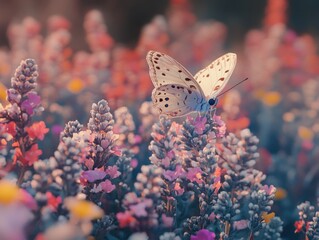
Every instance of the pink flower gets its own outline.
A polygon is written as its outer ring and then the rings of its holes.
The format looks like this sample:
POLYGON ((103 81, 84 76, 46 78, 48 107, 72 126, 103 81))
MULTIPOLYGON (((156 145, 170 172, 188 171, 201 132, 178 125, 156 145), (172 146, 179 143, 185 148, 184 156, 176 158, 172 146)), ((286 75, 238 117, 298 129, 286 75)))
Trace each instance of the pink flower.
POLYGON ((153 203, 154 202, 150 199, 145 199, 144 201, 130 206, 130 209, 135 216, 138 217, 146 217, 148 214, 146 210, 147 207, 151 207, 153 203))
POLYGON ((267 195, 270 195, 275 193, 276 192, 276 188, 272 185, 268 186, 269 185, 263 185, 261 189, 265 191, 267 195))
POLYGON ((82 172, 82 177, 88 181, 89 182, 95 182, 97 180, 101 180, 106 176, 106 172, 103 171, 98 169, 94 169, 96 170, 90 170, 82 172))
POLYGON ((181 189, 180 183, 177 182, 176 184, 175 182, 174 191, 176 191, 177 195, 182 195, 184 193, 184 189, 182 187, 181 189))
POLYGON ((201 169, 198 167, 194 167, 196 168, 188 168, 188 171, 186 175, 187 179, 191 181, 191 182, 195 182, 199 184, 203 183, 202 174, 203 173, 201 169))
POLYGON ((216 125, 217 125, 216 129, 217 127, 217 131, 216 136, 219 137, 223 137, 225 135, 226 131, 226 125, 224 121, 222 120, 220 116, 214 115, 213 119, 216 125))
POLYGON ((164 171, 163 176, 169 181, 173 181, 177 179, 179 177, 185 176, 184 175, 184 171, 181 165, 177 165, 175 171, 169 170, 164 171))
POLYGON ((49 130, 46 126, 44 122, 42 121, 32 124, 30 127, 26 127, 25 129, 27 133, 28 133, 30 138, 34 139, 38 138, 37 139, 43 140, 44 138, 44 136, 49 130))
POLYGON ((235 221, 233 224, 234 229, 237 230, 242 230, 248 227, 249 221, 247 220, 238 220, 240 221, 235 221))
POLYGON ((106 174, 108 174, 111 178, 112 179, 119 177, 121 174, 118 170, 117 166, 107 166, 109 167, 105 170, 106 174))
POLYGON ((206 229, 201 229, 203 230, 199 230, 196 234, 196 236, 192 235, 191 238, 191 240, 215 240, 216 235, 215 234, 214 232, 210 232, 210 231, 206 229))
POLYGON ((117 156, 122 156, 122 152, 119 146, 113 146, 111 150, 109 151, 112 153, 117 156))
POLYGON ((165 214, 163 214, 162 217, 162 221, 165 227, 172 227, 173 225, 173 221, 174 221, 173 217, 170 217, 165 214))
POLYGON ((106 181, 100 183, 99 186, 101 186, 103 191, 107 192, 108 193, 112 192, 115 188, 115 185, 112 184, 110 180, 106 179, 108 180, 104 180, 106 181))
POLYGON ((134 227, 136 225, 137 221, 132 215, 129 211, 124 211, 126 212, 120 212, 116 214, 116 217, 119 223, 120 228, 124 228, 129 226, 130 227, 134 227))
POLYGON ((204 129, 205 131, 205 127, 207 120, 207 118, 206 117, 202 117, 198 116, 200 117, 196 117, 194 124, 195 128, 195 132, 200 135, 201 134, 203 134, 204 129))

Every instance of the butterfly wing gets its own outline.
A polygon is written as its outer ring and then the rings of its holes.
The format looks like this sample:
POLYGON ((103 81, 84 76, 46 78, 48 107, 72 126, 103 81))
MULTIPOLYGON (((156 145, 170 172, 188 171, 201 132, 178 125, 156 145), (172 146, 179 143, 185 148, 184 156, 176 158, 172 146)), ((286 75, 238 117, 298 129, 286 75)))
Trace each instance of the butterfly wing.
POLYGON ((165 54, 159 52, 153 51, 149 51, 146 58, 149 68, 149 72, 150 76, 155 88, 165 85, 172 84, 177 84, 192 90, 196 91, 204 96, 201 88, 194 78, 191 73, 190 73, 179 63, 171 57, 165 54))
POLYGON ((235 67, 237 59, 237 55, 234 53, 227 53, 214 61, 209 65, 205 68, 198 72, 194 77, 200 86, 207 100, 213 98, 215 99, 222 90, 226 85, 229 80, 232 73, 235 67))
POLYGON ((154 89, 152 93, 152 100, 155 107, 159 110, 160 114, 164 114, 170 117, 179 117, 187 114, 191 112, 196 110, 200 110, 201 107, 205 105, 206 101, 200 93, 191 89, 185 87, 181 85, 175 84, 169 84, 167 85, 163 85, 154 89))

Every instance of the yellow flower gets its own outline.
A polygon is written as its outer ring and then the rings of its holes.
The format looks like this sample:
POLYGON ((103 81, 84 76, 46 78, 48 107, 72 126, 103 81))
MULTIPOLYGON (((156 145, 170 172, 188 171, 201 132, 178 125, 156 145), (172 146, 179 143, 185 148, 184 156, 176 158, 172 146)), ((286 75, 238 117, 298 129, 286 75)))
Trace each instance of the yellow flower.
POLYGON ((265 105, 270 106, 274 106, 278 104, 281 100, 281 96, 280 93, 275 91, 273 91, 265 93, 262 97, 262 99, 265 105))
POLYGON ((286 198, 287 194, 287 191, 285 189, 281 188, 277 188, 275 194, 275 198, 276 200, 280 200, 286 198))
POLYGON ((261 218, 262 216, 262 218, 265 222, 266 223, 268 224, 271 220, 271 219, 275 217, 275 213, 273 212, 272 212, 268 214, 265 212, 263 212, 261 218))
POLYGON ((0 84, 0 102, 4 102, 5 101, 7 96, 6 92, 6 88, 1 82, 0 84))
POLYGON ((7 180, 1 180, 0 183, 0 204, 8 205, 21 199, 20 193, 20 189, 13 183, 7 180))
POLYGON ((74 93, 78 93, 83 89, 84 85, 82 80, 78 78, 75 78, 73 79, 69 82, 67 86, 70 92, 74 93))
POLYGON ((64 203, 67 209, 70 211, 71 215, 80 220, 91 220, 101 218, 104 214, 103 210, 101 208, 89 201, 75 198, 73 197, 69 197, 64 200, 64 203))
POLYGON ((309 128, 302 126, 301 125, 298 129, 298 134, 301 139, 306 140, 311 140, 313 137, 313 133, 309 128))

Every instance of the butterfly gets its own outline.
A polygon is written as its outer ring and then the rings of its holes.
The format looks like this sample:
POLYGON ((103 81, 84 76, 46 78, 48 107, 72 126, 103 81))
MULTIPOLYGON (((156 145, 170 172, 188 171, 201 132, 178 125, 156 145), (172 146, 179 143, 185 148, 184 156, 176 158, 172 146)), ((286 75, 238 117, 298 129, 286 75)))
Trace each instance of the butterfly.
POLYGON ((217 104, 217 98, 229 80, 236 64, 237 56, 235 53, 228 53, 220 57, 214 61, 205 68, 200 70, 194 77, 189 71, 173 58, 163 53, 153 51, 149 51, 146 58, 149 68, 149 74, 155 88, 152 93, 152 101, 154 106, 158 109, 160 114, 166 115, 170 117, 178 117, 186 115, 191 112, 196 111, 208 111, 209 109, 217 104))

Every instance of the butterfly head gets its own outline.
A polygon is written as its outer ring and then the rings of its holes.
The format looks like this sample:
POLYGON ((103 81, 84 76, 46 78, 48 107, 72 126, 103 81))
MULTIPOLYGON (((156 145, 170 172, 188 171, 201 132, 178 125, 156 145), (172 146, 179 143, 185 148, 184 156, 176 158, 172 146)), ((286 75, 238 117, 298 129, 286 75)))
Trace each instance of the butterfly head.
POLYGON ((210 100, 209 98, 208 104, 211 106, 216 106, 218 102, 218 99, 217 98, 213 99, 215 98, 211 98, 210 100))

